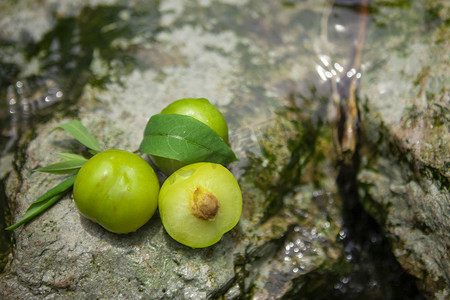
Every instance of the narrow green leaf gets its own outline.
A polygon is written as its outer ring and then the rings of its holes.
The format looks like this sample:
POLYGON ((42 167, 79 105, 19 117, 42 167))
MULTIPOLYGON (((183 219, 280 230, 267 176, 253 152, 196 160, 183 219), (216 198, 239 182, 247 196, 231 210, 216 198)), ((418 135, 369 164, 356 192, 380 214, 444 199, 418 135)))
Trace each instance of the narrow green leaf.
POLYGON ((34 171, 49 173, 54 174, 76 174, 79 170, 86 162, 88 160, 73 159, 53 164, 40 168, 35 169, 34 171))
POLYGON ((139 151, 148 154, 177 160, 188 164, 198 162, 212 162, 222 164, 227 164, 233 161, 237 160, 235 154, 231 149, 220 137, 217 133, 208 126, 192 117, 178 114, 158 114, 151 117, 147 124, 144 133, 144 138, 139 148, 139 151))
POLYGON ((75 160, 88 161, 88 159, 80 155, 71 153, 58 153, 58 155, 62 158, 66 160, 75 160))
POLYGON ((68 132, 76 139, 84 145, 90 149, 95 150, 93 151, 99 152, 101 151, 98 140, 88 132, 88 130, 83 126, 81 122, 77 120, 74 120, 67 123, 61 125, 57 127, 65 130, 68 132))
POLYGON ((23 216, 22 220, 5 229, 8 230, 12 230, 29 221, 41 213, 46 210, 64 196, 65 193, 73 186, 76 176, 77 175, 73 175, 62 182, 53 188, 48 191, 32 203, 23 216))
POLYGON ((101 151, 98 151, 90 149, 88 152, 93 155, 97 154, 101 151))

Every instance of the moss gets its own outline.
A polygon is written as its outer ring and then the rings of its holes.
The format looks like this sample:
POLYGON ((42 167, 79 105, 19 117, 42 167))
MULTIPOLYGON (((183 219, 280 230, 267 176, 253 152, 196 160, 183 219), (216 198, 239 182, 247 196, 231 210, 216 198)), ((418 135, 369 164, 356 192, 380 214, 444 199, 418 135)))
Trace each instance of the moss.
POLYGON ((264 193, 264 216, 261 222, 277 214, 283 205, 283 197, 291 191, 302 182, 320 182, 325 174, 316 167, 326 158, 328 150, 332 147, 330 140, 325 138, 329 132, 319 123, 313 123, 314 115, 307 114, 308 107, 297 108, 291 101, 291 106, 278 110, 276 116, 271 125, 263 128, 259 142, 262 153, 261 157, 249 153, 249 165, 246 169, 246 177, 252 178, 256 187, 264 193))
POLYGON ((147 30, 147 35, 155 35, 158 31, 159 15, 157 1, 149 4, 148 15, 143 16, 143 12, 136 12, 126 6, 108 6, 84 7, 76 17, 56 17, 56 24, 50 31, 46 33, 40 41, 28 44, 25 49, 28 59, 39 57, 40 68, 44 73, 49 71, 64 78, 66 86, 80 90, 87 83, 94 85, 102 85, 110 79, 110 72, 106 72, 104 76, 96 76, 91 69, 91 64, 94 59, 94 54, 97 50, 100 59, 104 60, 107 68, 111 71, 112 62, 122 64, 122 71, 129 72, 138 66, 133 54, 133 49, 124 48, 114 43, 120 38, 126 38, 130 39, 142 33, 142 30, 147 30), (129 17, 120 17, 129 13, 129 17), (143 27, 144 17, 146 22, 143 27))
POLYGON ((0 273, 2 273, 6 265, 8 260, 8 256, 12 250, 12 236, 10 231, 3 230, 8 226, 6 225, 11 223, 10 217, 11 215, 5 192, 3 178, 0 181, 0 273))

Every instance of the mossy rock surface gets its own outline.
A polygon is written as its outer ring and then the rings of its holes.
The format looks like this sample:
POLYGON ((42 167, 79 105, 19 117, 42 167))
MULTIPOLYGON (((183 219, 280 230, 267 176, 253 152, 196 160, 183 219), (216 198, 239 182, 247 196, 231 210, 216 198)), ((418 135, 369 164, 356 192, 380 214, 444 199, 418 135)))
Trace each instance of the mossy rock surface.
POLYGON ((419 279, 418 283, 429 298, 443 299, 450 294, 450 255, 450 199, 449 195, 450 167, 449 94, 450 78, 448 73, 450 62, 448 56, 450 49, 448 42, 450 28, 448 22, 448 5, 438 2, 425 1, 424 3, 415 3, 407 8, 392 9, 383 14, 376 16, 374 21, 381 24, 389 20, 394 20, 400 12, 409 16, 390 23, 389 29, 381 27, 374 30, 372 34, 379 35, 389 31, 385 40, 378 41, 388 53, 383 57, 382 72, 369 72, 367 77, 362 80, 361 88, 363 95, 360 107, 362 118, 362 168, 358 176, 362 201, 365 208, 381 224, 391 241, 394 254, 405 269, 419 279), (393 28, 402 28, 402 38, 393 28), (405 39, 405 35, 411 38, 405 39))
POLYGON ((46 120, 22 129, 30 134, 17 142, 23 154, 6 179, 6 194, 13 212, 13 221, 19 220, 31 202, 59 181, 60 177, 31 172, 34 168, 58 161, 57 152, 84 153, 84 149, 63 131, 51 131, 57 125, 78 118, 100 141, 103 148, 116 148, 132 151, 138 148, 148 118, 175 100, 184 97, 206 97, 223 112, 230 126, 230 144, 241 160, 229 166, 241 185, 244 198, 244 211, 240 223, 218 243, 205 249, 192 249, 175 242, 164 230, 158 213, 136 233, 116 235, 80 216, 70 194, 36 219, 14 231, 14 248, 0 278, 0 297, 37 298, 95 298, 198 299, 224 297, 232 299, 253 295, 282 295, 292 290, 292 283, 308 272, 326 267, 340 256, 341 247, 335 240, 340 229, 339 212, 340 202, 334 182, 336 172, 327 156, 334 152, 320 113, 304 113, 318 111, 326 98, 315 102, 308 86, 295 87, 306 75, 309 57, 296 54, 292 57, 286 53, 277 36, 281 33, 290 39, 303 34, 290 29, 284 22, 286 16, 304 10, 300 8, 293 11, 275 3, 258 8, 255 1, 243 2, 223 1, 198 3, 194 1, 135 2, 129 5, 107 1, 88 5, 81 1, 46 3, 34 10, 35 3, 21 1, 14 5, 5 5, 5 11, 22 20, 21 31, 30 32, 28 44, 20 42, 20 36, 10 35, 19 51, 32 46, 25 57, 11 55, 10 59, 21 69, 25 85, 34 80, 32 75, 51 76, 64 95, 64 109, 58 108, 46 120), (250 21, 251 9, 267 16, 250 21), (87 37, 78 44, 75 39, 81 31, 87 37), (293 74, 292 65, 294 59, 301 63, 293 74), (267 48, 275 51, 269 60, 267 48), (299 94, 305 95, 309 101, 300 100, 299 94), (276 15, 268 12, 273 9, 280 10, 276 15))
MULTIPOLYGON (((100 140, 102 148, 138 149, 147 120, 174 100, 187 97, 206 97, 222 111, 229 124, 231 145, 240 160, 229 166, 241 185, 245 205, 240 223, 218 243, 205 249, 191 249, 174 241, 164 231, 158 213, 136 233, 117 236, 80 216, 69 194, 43 215, 13 232, 14 250, 1 260, 5 267, 0 276, 0 298, 129 298, 174 299, 295 297, 308 290, 308 281, 331 270, 345 273, 345 252, 339 239, 342 234, 342 204, 335 181, 337 174, 335 149, 332 143, 332 125, 328 121, 330 90, 329 80, 322 80, 323 57, 342 66, 348 65, 351 55, 351 38, 341 31, 327 40, 322 26, 354 28, 355 12, 344 5, 337 7, 338 14, 330 14, 329 1, 204 1, 134 1, 124 5, 122 1, 20 1, 1 3, 0 69, 10 72, 0 77, 1 96, 5 97, 9 85, 23 106, 1 107, 18 109, 22 122, 13 124, 20 134, 15 142, 18 150, 13 160, 10 154, 1 158, 1 174, 10 212, 8 222, 18 221, 32 201, 59 181, 57 176, 34 173, 32 169, 55 162, 58 152, 85 153, 83 148, 62 131, 51 132, 56 125, 78 118, 100 140), (34 119, 29 117, 27 108, 33 108, 34 119), (28 90, 19 87, 13 79, 21 82, 28 90)), ((362 134, 361 145, 360 195, 364 206, 385 230, 392 242, 394 253, 404 268, 419 279, 419 284, 429 297, 445 297, 448 293, 449 230, 448 165, 448 62, 445 58, 448 51, 448 5, 443 1, 427 1, 410 5, 404 1, 374 1, 370 25, 367 31, 359 98, 362 134)))

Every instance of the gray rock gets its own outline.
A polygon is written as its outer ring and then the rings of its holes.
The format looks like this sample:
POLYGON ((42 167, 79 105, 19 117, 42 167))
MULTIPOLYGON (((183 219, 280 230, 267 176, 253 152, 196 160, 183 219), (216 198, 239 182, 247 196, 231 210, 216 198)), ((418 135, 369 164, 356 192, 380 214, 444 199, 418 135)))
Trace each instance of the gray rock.
MULTIPOLYGON (((293 283, 312 270, 319 270, 333 263, 341 254, 341 247, 335 240, 340 229, 339 214, 340 203, 334 182, 336 173, 331 160, 333 149, 329 138, 329 128, 321 125, 320 107, 324 105, 323 101, 312 101, 311 54, 304 55, 295 51, 299 38, 306 38, 308 31, 294 29, 285 22, 286 14, 302 13, 303 7, 284 11, 282 5, 274 3, 252 8, 256 2, 207 1, 193 2, 165 1, 151 14, 162 29, 150 27, 148 18, 139 18, 139 10, 150 14, 146 1, 133 3, 126 7, 92 7, 97 12, 114 19, 113 24, 106 19, 89 25, 90 8, 80 1, 46 3, 33 12, 25 0, 20 10, 9 7, 7 11, 26 20, 22 27, 40 47, 39 41, 70 37, 73 32, 60 33, 57 29, 60 24, 68 24, 86 32, 102 30, 102 35, 84 45, 84 53, 89 65, 82 65, 83 61, 72 61, 76 74, 54 76, 69 103, 79 93, 77 108, 69 105, 69 116, 58 112, 48 121, 23 130, 27 133, 18 142, 24 153, 23 157, 10 172, 6 182, 6 193, 14 212, 13 221, 19 221, 31 202, 61 180, 58 176, 33 173, 32 169, 58 161, 57 152, 83 153, 83 148, 63 131, 52 131, 57 125, 77 118, 100 140, 103 148, 119 148, 133 151, 138 148, 148 118, 176 99, 184 97, 206 97, 223 110, 230 124, 230 141, 241 161, 229 166, 240 182, 244 198, 244 211, 239 225, 224 236, 220 242, 205 249, 191 249, 172 240, 164 230, 157 213, 148 223, 136 232, 128 235, 115 235, 80 216, 69 194, 38 218, 14 231, 14 250, 0 278, 0 294, 2 298, 88 298, 201 299, 222 296, 228 299, 237 299, 247 294, 259 298, 283 296, 293 289, 293 283), (124 28, 128 36, 106 35, 118 28, 124 28), (237 18, 232 25, 223 16, 237 18), (42 14, 46 14, 41 24, 35 20, 42 14), (286 48, 282 41, 290 42, 294 47, 286 48), (134 56, 132 62, 127 60, 125 53, 134 56), (59 17, 54 20, 49 11, 54 12, 59 17)), ((57 47, 36 52, 35 59, 36 68, 28 69, 22 76, 45 73, 47 65, 61 60, 67 53, 57 47)), ((24 65, 23 58, 15 56, 15 64, 24 65)), ((310 0, 307 9, 315 7, 310 0)), ((5 22, 11 31, 13 24, 5 22)))
MULTIPOLYGON (((344 17, 334 19, 328 1, 274 2, 222 0, 212 1, 132 1, 124 6, 121 1, 23 1, 2 4, 0 40, 10 42, 0 48, 2 60, 19 66, 17 77, 27 89, 11 86, 19 105, 9 103, 19 116, 10 132, 21 152, 1 158, 0 170, 12 215, 10 223, 20 220, 31 202, 62 179, 57 176, 34 173, 32 169, 58 161, 57 152, 84 153, 84 149, 63 131, 51 131, 56 125, 78 118, 101 142, 102 148, 138 149, 147 119, 174 100, 185 97, 207 97, 224 112, 230 127, 230 141, 240 160, 229 167, 240 182, 244 198, 244 210, 239 225, 214 245, 205 249, 191 249, 172 240, 165 232, 157 214, 136 233, 116 236, 80 216, 69 194, 44 214, 13 232, 14 248, 10 255, 1 260, 7 265, 0 277, 0 297, 5 298, 141 298, 161 299, 188 298, 262 299, 296 295, 318 274, 337 269, 345 258, 337 236, 342 235, 340 218, 341 202, 337 194, 335 159, 328 116, 329 78, 341 72, 351 56, 351 30, 357 27, 354 9, 341 9, 344 17), (32 114, 45 117, 46 122, 32 123, 32 114), (335 36, 325 34, 332 27, 336 29, 335 36), (56 91, 62 91, 64 95, 55 100, 56 91), (45 111, 53 108, 52 118, 45 111)), ((383 228, 392 242, 394 254, 405 269, 419 279, 418 283, 430 298, 445 298, 449 293, 449 162, 448 23, 448 5, 443 1, 427 1, 404 6, 403 1, 375 2, 371 25, 367 32, 360 89, 361 139, 361 170, 358 177, 363 205, 383 228)))
POLYGON ((389 27, 376 27, 372 34, 382 38, 373 46, 378 48, 382 43, 386 53, 382 58, 381 72, 368 72, 362 81, 361 90, 363 94, 361 105, 363 135, 362 168, 358 177, 361 184, 360 192, 364 206, 377 220, 383 227, 391 241, 394 254, 405 269, 419 279, 418 284, 430 298, 444 299, 450 295, 450 209, 449 184, 450 174, 449 89, 450 83, 448 54, 450 50, 448 42, 450 29, 444 21, 448 16, 448 5, 429 2, 416 3, 409 9, 386 9, 384 14, 374 16, 374 22, 381 24, 390 21, 389 27), (429 25, 423 15, 433 15, 433 23, 429 25), (402 28, 401 38, 399 35, 398 28, 402 28), (401 13, 403 18, 395 18, 401 13))

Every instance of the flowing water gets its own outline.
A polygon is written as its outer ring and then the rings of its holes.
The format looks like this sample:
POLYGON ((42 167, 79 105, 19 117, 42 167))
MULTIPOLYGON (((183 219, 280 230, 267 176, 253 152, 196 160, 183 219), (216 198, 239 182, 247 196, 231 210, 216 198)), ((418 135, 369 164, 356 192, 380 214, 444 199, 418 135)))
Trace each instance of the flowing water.
MULTIPOLYGON (((308 295, 303 288, 300 294, 296 294, 295 288, 289 297, 295 298, 318 299, 330 298, 339 299, 421 299, 412 278, 404 272, 390 251, 390 245, 373 219, 363 210, 358 201, 356 174, 358 167, 358 116, 355 112, 360 78, 377 62, 373 55, 368 62, 363 59, 363 49, 367 43, 375 44, 376 35, 367 38, 367 26, 378 26, 370 19, 378 10, 390 5, 397 10, 408 3, 404 1, 386 1, 376 5, 354 0, 340 0, 333 3, 318 1, 316 6, 290 1, 282 1, 283 12, 287 17, 276 18, 276 22, 265 24, 256 15, 254 20, 245 18, 246 13, 251 16, 252 12, 241 13, 238 6, 221 4, 220 13, 224 11, 230 15, 214 13, 214 9, 197 12, 198 20, 185 19, 185 23, 201 23, 212 16, 216 19, 212 32, 223 26, 266 36, 264 40, 275 44, 283 43, 282 32, 285 27, 298 26, 302 32, 297 35, 295 41, 287 41, 288 46, 294 46, 307 54, 315 82, 310 84, 309 95, 330 95, 331 103, 322 104, 319 117, 329 120, 336 128, 334 136, 340 161, 337 182, 343 202, 343 228, 339 235, 345 254, 341 261, 325 274, 312 273, 307 277, 308 295), (298 12, 295 8, 302 5, 310 5, 310 8, 298 12), (230 14, 239 15, 233 23, 230 14)), ((151 42, 157 34, 168 29, 161 25, 158 0, 138 11, 127 9, 121 6, 107 6, 85 7, 76 15, 54 19, 52 26, 38 41, 24 34, 22 39, 8 40, 6 35, 0 35, 0 123, 1 127, 0 146, 3 156, 14 162, 13 166, 19 168, 24 158, 22 151, 33 134, 33 127, 56 115, 76 115, 78 110, 77 103, 85 85, 102 86, 117 74, 108 73, 112 65, 126 73, 143 66, 151 66, 156 63, 140 57, 139 41, 132 47, 123 48, 112 43, 121 37, 139 37, 151 42), (104 66, 103 71, 92 71, 95 57, 100 57, 110 68, 104 66)), ((243 114, 270 115, 279 108, 261 105, 262 109, 245 107, 245 98, 240 111, 227 119, 239 121, 243 114)), ((6 201, 4 188, 5 170, 0 186, 0 226, 4 228, 11 208, 6 201)), ((241 63, 247 79, 263 77, 267 69, 255 70, 254 66, 246 68, 245 64, 250 62, 243 59, 241 63)), ((12 241, 9 233, 2 231, 0 237, 2 258, 10 251, 12 241)), ((252 97, 267 98, 261 91, 252 90, 252 97)), ((293 93, 288 84, 285 88, 286 94, 293 93)), ((296 60, 287 54, 286 60, 296 60)))

